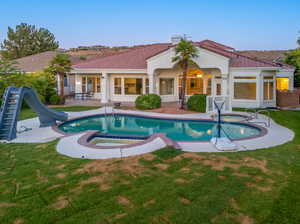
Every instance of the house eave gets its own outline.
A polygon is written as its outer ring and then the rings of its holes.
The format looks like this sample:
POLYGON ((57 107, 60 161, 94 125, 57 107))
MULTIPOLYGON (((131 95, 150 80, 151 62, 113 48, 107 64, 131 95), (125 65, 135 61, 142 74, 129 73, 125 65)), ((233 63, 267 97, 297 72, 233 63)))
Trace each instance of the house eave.
POLYGON ((75 68, 73 69, 69 72, 74 74, 87 73, 147 73, 147 69, 112 69, 108 68, 104 69, 95 68, 83 69, 75 68))
POLYGON ((230 67, 230 70, 255 70, 270 71, 275 71, 273 70, 277 71, 281 68, 278 67, 230 67))

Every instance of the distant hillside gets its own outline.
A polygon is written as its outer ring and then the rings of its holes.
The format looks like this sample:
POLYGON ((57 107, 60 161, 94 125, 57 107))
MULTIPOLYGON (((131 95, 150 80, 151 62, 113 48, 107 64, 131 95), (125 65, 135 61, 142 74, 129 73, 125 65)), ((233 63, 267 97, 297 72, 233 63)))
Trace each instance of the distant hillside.
POLYGON ((148 45, 143 45, 127 46, 123 46, 111 47, 100 45, 96 45, 94 46, 80 46, 76 48, 69 48, 71 49, 64 51, 67 53, 72 56, 77 56, 87 57, 87 59, 90 59, 91 57, 100 56, 104 56, 111 55, 117 53, 124 52, 133 49, 145 46, 147 46, 148 45))

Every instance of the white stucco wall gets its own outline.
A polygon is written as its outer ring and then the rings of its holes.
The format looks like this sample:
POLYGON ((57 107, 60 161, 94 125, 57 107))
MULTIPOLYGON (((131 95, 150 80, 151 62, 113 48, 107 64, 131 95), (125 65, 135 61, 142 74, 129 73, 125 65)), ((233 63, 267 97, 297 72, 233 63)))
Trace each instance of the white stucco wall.
MULTIPOLYGON (((221 72, 223 74, 228 74, 229 72, 229 58, 222 56, 204 49, 200 48, 198 48, 198 57, 193 59, 194 62, 201 68, 218 68, 221 72)), ((170 49, 150 58, 147 61, 147 73, 150 74, 154 74, 156 69, 170 69, 174 67, 175 63, 172 62, 172 58, 175 56, 174 49, 172 48, 170 49)))
POLYGON ((293 69, 281 69, 276 73, 276 77, 281 78, 288 78, 289 80, 289 89, 291 92, 294 88, 294 74, 295 70, 293 69))
POLYGON ((146 89, 145 88, 145 79, 148 78, 147 74, 125 74, 119 73, 121 74, 109 74, 109 96, 110 100, 120 102, 134 102, 135 100, 139 95, 125 95, 125 89, 124 82, 124 78, 142 78, 143 80, 143 88, 142 93, 145 93, 146 89), (117 78, 121 78, 122 85, 121 94, 115 94, 114 89, 114 79, 117 78))
POLYGON ((229 83, 230 96, 232 100, 232 107, 254 108, 265 107, 272 107, 276 106, 276 82, 275 78, 276 76, 276 72, 275 70, 271 71, 265 71, 264 72, 262 68, 231 68, 230 71, 229 75, 230 79, 229 83), (255 82, 256 84, 256 98, 255 100, 245 99, 234 99, 234 81, 235 77, 254 77, 257 79, 253 80, 247 80, 250 82, 255 82), (263 92, 264 82, 263 77, 265 76, 273 76, 274 85, 273 94, 273 100, 264 100, 263 97, 263 92))

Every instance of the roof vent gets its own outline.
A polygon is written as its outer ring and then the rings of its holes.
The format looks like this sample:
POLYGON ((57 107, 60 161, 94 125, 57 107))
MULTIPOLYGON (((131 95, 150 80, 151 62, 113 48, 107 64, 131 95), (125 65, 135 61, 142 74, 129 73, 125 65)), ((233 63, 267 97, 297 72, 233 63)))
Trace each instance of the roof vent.
POLYGON ((175 35, 171 37, 171 43, 174 45, 176 45, 184 38, 180 35, 175 35))

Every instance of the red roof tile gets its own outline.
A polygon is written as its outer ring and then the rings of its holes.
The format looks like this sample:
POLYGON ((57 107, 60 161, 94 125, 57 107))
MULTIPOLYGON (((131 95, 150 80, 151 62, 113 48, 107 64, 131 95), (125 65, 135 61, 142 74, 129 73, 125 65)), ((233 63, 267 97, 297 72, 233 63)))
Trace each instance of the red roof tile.
POLYGON ((82 69, 86 68, 93 69, 145 69, 147 66, 146 62, 147 58, 148 58, 166 50, 173 45, 167 43, 161 44, 154 44, 139 48, 130 50, 126 52, 121 53, 110 56, 105 56, 101 58, 80 63, 74 65, 73 67, 82 69))
MULTIPOLYGON (((168 49, 173 46, 171 43, 162 43, 158 44, 154 44, 134 49, 124 52, 110 56, 106 56, 84 62, 79 63, 74 65, 73 68, 82 69, 143 69, 147 68, 147 64, 146 60, 151 57, 160 53, 168 49)), ((213 52, 224 56, 230 59, 230 67, 281 67, 285 66, 273 62, 250 57, 234 52, 234 48, 208 40, 193 43, 200 47, 213 52)))
POLYGON ((220 48, 224 50, 228 50, 231 51, 235 50, 235 49, 229 46, 222 44, 216 42, 211 40, 205 40, 201 41, 198 43, 208 45, 214 47, 220 48))

